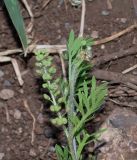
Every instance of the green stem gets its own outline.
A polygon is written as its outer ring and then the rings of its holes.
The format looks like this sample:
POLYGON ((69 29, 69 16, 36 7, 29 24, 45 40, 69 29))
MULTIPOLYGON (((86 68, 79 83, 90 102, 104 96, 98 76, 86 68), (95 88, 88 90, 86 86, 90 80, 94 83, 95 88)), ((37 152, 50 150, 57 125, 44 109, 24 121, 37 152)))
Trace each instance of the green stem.
POLYGON ((73 115, 75 110, 74 107, 74 99, 73 101, 74 95, 74 89, 71 89, 75 87, 70 86, 70 87, 70 91, 69 102, 68 117, 68 136, 69 134, 68 139, 68 144, 70 149, 71 155, 73 160, 77 160, 77 151, 76 140, 73 134, 73 129, 74 127, 70 119, 71 119, 72 115, 73 115))

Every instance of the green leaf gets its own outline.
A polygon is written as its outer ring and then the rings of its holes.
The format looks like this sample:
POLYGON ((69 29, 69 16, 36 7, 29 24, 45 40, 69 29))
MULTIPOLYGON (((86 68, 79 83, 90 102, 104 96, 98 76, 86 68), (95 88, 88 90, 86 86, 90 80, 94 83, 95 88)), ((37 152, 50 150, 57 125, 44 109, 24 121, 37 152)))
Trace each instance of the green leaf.
POLYGON ((68 44, 68 51, 71 52, 73 48, 72 48, 75 36, 73 31, 71 31, 69 35, 68 44))
POLYGON ((56 145, 55 148, 57 156, 57 159, 60 160, 64 160, 62 158, 64 154, 62 148, 58 145, 56 145))
POLYGON ((4 0, 5 5, 7 9, 11 19, 16 30, 20 39, 21 43, 23 47, 24 52, 28 46, 27 42, 27 38, 26 36, 24 22, 23 23, 23 18, 20 12, 20 8, 17 0, 4 0))
POLYGON ((51 98, 46 94, 43 95, 46 100, 51 100, 51 98))

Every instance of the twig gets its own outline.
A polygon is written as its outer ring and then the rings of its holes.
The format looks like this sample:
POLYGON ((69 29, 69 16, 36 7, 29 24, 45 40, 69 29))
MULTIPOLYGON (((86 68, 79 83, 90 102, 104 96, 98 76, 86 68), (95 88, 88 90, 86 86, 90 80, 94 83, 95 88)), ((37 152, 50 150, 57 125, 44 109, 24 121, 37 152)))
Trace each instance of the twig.
MULTIPOLYGON (((57 53, 62 52, 66 50, 66 45, 30 45, 29 48, 29 50, 31 53, 35 51, 36 50, 41 49, 45 49, 50 53, 57 53)), ((120 36, 124 35, 124 34, 129 32, 136 28, 137 28, 137 24, 134 24, 124 30, 119 32, 116 34, 105 38, 100 40, 95 41, 93 45, 99 45, 105 43, 106 43, 119 37, 120 36)), ((23 50, 21 49, 12 49, 14 50, 9 50, 0 52, 0 56, 15 54, 23 52, 23 50)), ((133 48, 135 47, 131 47, 129 50, 133 48)), ((135 53, 137 52, 137 51, 132 51, 135 53)), ((121 50, 120 52, 122 52, 121 50)), ((128 53, 128 50, 127 51, 128 53)), ((119 55, 119 52, 118 53, 119 55)))
POLYGON ((6 118, 8 124, 9 123, 11 122, 8 109, 7 105, 4 105, 5 110, 6 114, 6 118))
POLYGON ((124 75, 121 73, 114 72, 108 71, 97 69, 96 69, 92 71, 92 75, 96 75, 94 76, 98 79, 109 81, 112 81, 118 83, 122 83, 126 84, 128 83, 132 84, 137 85, 137 77, 133 75, 129 74, 128 75, 124 75))
POLYGON ((119 32, 114 35, 110 36, 100 40, 95 41, 93 45, 98 45, 106 43, 115 39, 127 33, 128 33, 137 28, 137 24, 136 23, 127 28, 119 32))
POLYGON ((95 58, 93 59, 92 63, 94 66, 98 66, 106 63, 112 60, 116 60, 116 59, 131 55, 135 55, 137 52, 137 46, 134 46, 130 48, 125 50, 120 50, 119 52, 115 52, 111 54, 109 54, 95 58))
POLYGON ((137 64, 133 66, 121 72, 124 74, 125 74, 137 68, 137 64))
POLYGON ((17 62, 16 59, 11 58, 11 61, 15 72, 20 85, 21 86, 22 86, 24 82, 22 78, 20 70, 17 62))
POLYGON ((18 53, 22 53, 24 51, 21 49, 15 49, 11 50, 8 50, 0 52, 0 56, 5 56, 14 54, 18 53))
POLYGON ((67 81, 66 74, 65 64, 64 60, 62 56, 62 53, 59 52, 59 53, 61 64, 63 76, 65 81, 67 81))
POLYGON ((44 159, 44 157, 48 151, 49 147, 51 143, 51 138, 50 138, 46 147, 44 151, 40 157, 42 159, 44 159))
POLYGON ((82 0, 82 6, 81 19, 80 28, 79 37, 83 37, 84 29, 85 19, 86 5, 85 0, 82 0))
POLYGON ((112 99, 109 98, 108 100, 118 105, 126 107, 131 107, 132 108, 137 106, 133 106, 126 103, 122 103, 118 101, 116 101, 112 99))
POLYGON ((112 9, 112 5, 111 0, 107 0, 107 7, 110 11, 112 9))
POLYGON ((124 82, 126 83, 122 83, 124 84, 129 88, 130 88, 137 91, 137 86, 129 82, 124 82))
POLYGON ((29 106, 27 100, 23 99, 25 100, 23 100, 24 106, 32 118, 33 119, 33 123, 31 135, 31 144, 34 145, 35 135, 36 119, 32 112, 31 111, 29 106))
POLYGON ((42 9, 43 9, 53 0, 46 0, 46 2, 44 2, 43 6, 42 4, 42 9))
POLYGON ((9 57, 4 56, 0 56, 0 62, 10 62, 11 60, 11 58, 9 57))

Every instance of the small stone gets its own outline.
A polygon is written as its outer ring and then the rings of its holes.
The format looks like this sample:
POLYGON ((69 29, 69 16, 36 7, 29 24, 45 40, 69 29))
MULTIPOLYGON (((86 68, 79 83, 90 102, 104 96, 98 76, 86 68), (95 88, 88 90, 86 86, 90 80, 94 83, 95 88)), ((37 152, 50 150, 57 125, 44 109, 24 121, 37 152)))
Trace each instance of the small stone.
POLYGON ((55 147, 51 146, 50 148, 49 146, 49 152, 55 152, 55 147))
POLYGON ((105 45, 101 45, 101 49, 104 50, 105 49, 105 45))
POLYGON ((14 116, 15 119, 17 120, 21 119, 21 112, 17 109, 15 109, 14 116))
POLYGON ((19 133, 17 134, 21 134, 23 131, 23 130, 20 126, 20 128, 18 128, 17 132, 19 133))
POLYGON ((99 36, 98 31, 92 31, 91 36, 94 40, 95 39, 99 38, 99 36))
POLYGON ((65 23, 65 27, 67 30, 71 30, 72 26, 71 27, 70 23, 67 22, 65 23))
POLYGON ((132 73, 133 75, 137 75, 137 71, 133 71, 132 73))
POLYGON ((44 122, 44 118, 42 113, 39 113, 38 117, 37 118, 38 122, 41 124, 45 123, 44 122))
POLYGON ((22 89, 17 90, 19 91, 19 93, 23 94, 24 92, 24 90, 22 89))
POLYGON ((2 160, 4 158, 5 154, 4 153, 0 153, 0 160, 2 160))
POLYGON ((127 19, 125 18, 121 18, 120 21, 125 24, 127 21, 127 19))
POLYGON ((32 157, 36 157, 37 156, 36 152, 33 148, 31 149, 30 150, 29 155, 32 157))
POLYGON ((13 97, 14 95, 14 91, 10 89, 4 89, 0 91, 0 98, 4 100, 7 100, 13 97))
POLYGON ((10 81, 6 80, 5 80, 3 84, 4 87, 10 87, 12 85, 10 81))
POLYGON ((0 71, 0 77, 1 79, 4 75, 4 73, 1 69, 0 71))
POLYGON ((104 9, 101 13, 101 15, 106 16, 108 16, 110 14, 109 11, 105 10, 104 9))
POLYGON ((54 136, 54 132, 51 127, 46 127, 44 130, 44 134, 46 138, 53 138, 54 136))

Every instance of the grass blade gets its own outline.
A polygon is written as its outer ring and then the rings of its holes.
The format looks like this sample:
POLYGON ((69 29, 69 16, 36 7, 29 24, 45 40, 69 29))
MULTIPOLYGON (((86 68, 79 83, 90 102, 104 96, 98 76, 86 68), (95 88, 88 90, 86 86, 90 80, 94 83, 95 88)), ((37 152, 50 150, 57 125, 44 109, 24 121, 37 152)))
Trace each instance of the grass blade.
POLYGON ((15 28, 17 32, 19 37, 24 50, 27 48, 27 38, 26 36, 24 23, 23 18, 20 12, 20 8, 17 0, 4 0, 4 2, 9 14, 15 28))

